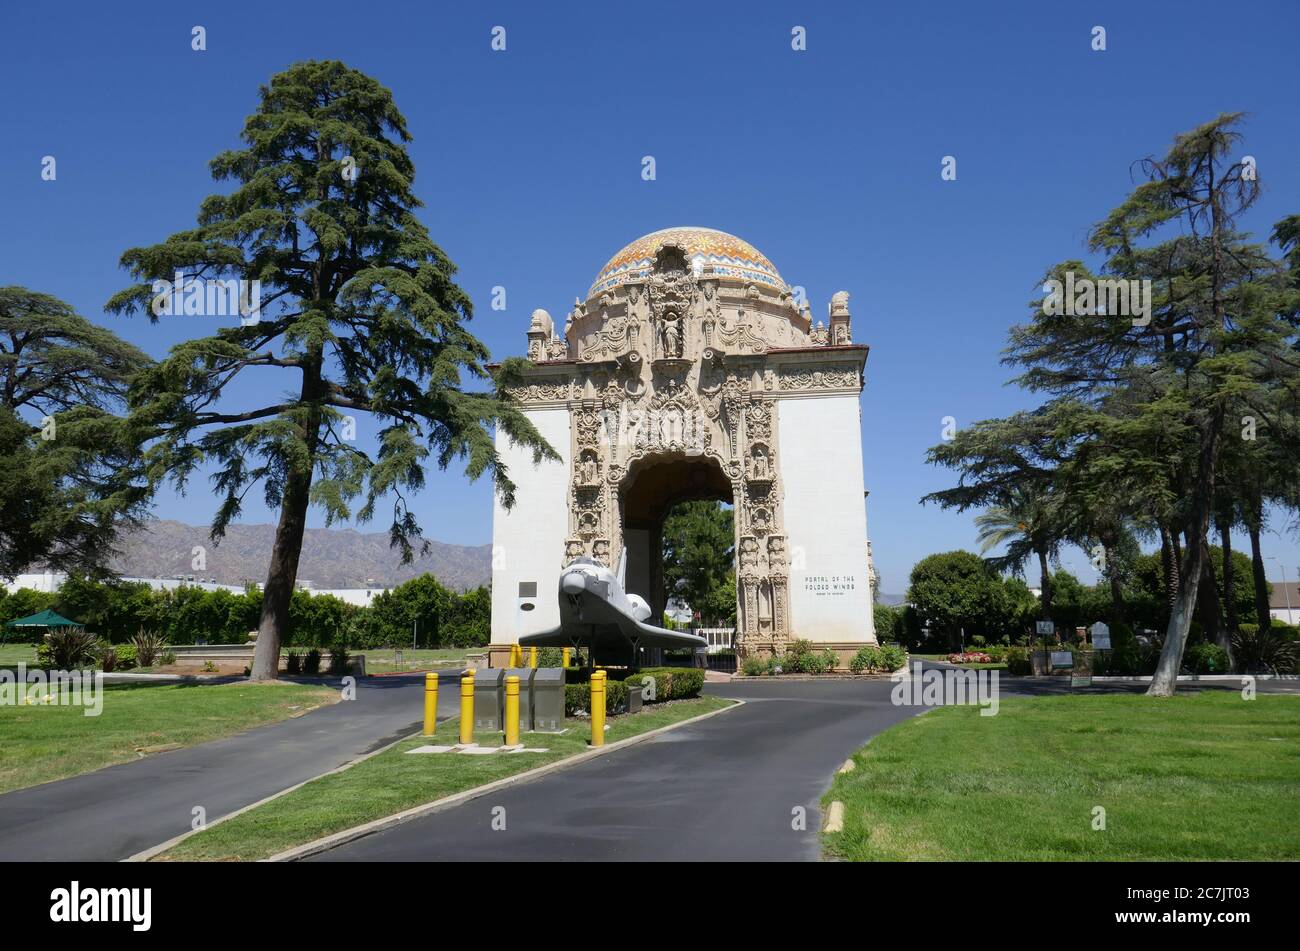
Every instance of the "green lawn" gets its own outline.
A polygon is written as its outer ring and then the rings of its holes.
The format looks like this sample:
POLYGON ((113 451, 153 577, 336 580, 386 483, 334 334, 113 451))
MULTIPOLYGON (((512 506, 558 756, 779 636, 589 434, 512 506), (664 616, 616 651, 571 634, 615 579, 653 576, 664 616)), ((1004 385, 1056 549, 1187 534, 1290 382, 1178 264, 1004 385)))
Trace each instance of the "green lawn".
MULTIPOLYGON (((450 754, 407 755, 405 751, 427 743, 451 744, 457 742, 457 720, 440 723, 436 740, 410 739, 349 769, 317 779, 299 789, 191 837, 158 858, 162 860, 255 860, 269 857, 294 846, 585 751, 590 737, 590 721, 568 720, 567 734, 526 734, 521 738, 526 747, 544 747, 550 752, 477 756, 450 754)), ((608 719, 607 744, 735 704, 715 696, 696 699, 646 707, 641 713, 608 719)), ((484 746, 501 745, 500 733, 476 734, 475 741, 484 746)))
POLYGON ((392 649, 358 650, 353 653, 364 654, 366 658, 366 672, 369 674, 427 670, 465 665, 466 654, 485 651, 487 648, 467 648, 463 649, 422 649, 416 650, 406 649, 402 651, 402 664, 396 663, 396 651, 392 649))
POLYGON ((100 716, 85 716, 82 707, 43 704, 0 705, 0 793, 63 778, 138 758, 159 747, 188 746, 231 735, 255 726, 301 714, 336 700, 338 693, 326 687, 282 684, 251 685, 246 682, 222 685, 161 684, 157 685, 104 684, 100 716))
POLYGON ((36 659, 36 645, 28 643, 2 643, 0 647, 0 666, 10 666, 22 663, 34 666, 36 659))
POLYGON ((1098 695, 1003 699, 997 716, 980 717, 976 707, 942 707, 885 731, 855 755, 856 770, 837 776, 822 804, 839 799, 845 806, 844 831, 822 835, 827 854, 854 860, 1296 860, 1300 852, 1300 696, 1261 695, 1248 702, 1232 691, 1206 691, 1163 700, 1131 695, 1098 695), (1105 808, 1105 831, 1093 831, 1093 809, 1105 808))

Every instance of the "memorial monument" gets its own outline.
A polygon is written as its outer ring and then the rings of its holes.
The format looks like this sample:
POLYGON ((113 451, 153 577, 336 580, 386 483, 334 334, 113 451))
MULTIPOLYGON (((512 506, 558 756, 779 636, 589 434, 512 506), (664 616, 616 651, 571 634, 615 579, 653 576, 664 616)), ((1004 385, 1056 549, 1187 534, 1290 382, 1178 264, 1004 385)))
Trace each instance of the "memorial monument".
POLYGON ((531 456, 498 431, 498 450, 518 488, 513 510, 495 505, 493 533, 492 648, 494 666, 523 635, 555 629, 560 620, 554 593, 564 568, 579 558, 622 571, 628 593, 643 598, 657 623, 667 601, 662 572, 662 522, 671 507, 682 501, 711 498, 734 505, 737 601, 736 651, 743 657, 781 653, 794 637, 838 650, 845 661, 863 643, 874 643, 859 408, 868 346, 853 343, 847 291, 831 296, 826 322, 818 321, 762 253, 738 237, 708 228, 677 227, 640 237, 613 256, 558 328, 546 310, 534 310, 526 334, 530 366, 511 394, 564 461, 533 464, 531 456))

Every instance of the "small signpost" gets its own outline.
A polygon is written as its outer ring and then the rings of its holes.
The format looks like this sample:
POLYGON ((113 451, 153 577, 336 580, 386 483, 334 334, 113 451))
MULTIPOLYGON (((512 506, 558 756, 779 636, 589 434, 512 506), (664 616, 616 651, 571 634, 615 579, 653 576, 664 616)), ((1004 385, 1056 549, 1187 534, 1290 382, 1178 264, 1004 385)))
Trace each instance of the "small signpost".
POLYGON ((1097 622, 1092 625, 1090 631, 1092 647, 1096 650, 1111 650, 1110 634, 1108 626, 1102 622, 1097 622))
MULTIPOLYGON (((1054 623, 1050 620, 1038 620, 1036 624, 1036 632, 1042 639, 1042 650, 1041 654, 1042 664, 1041 673, 1049 676, 1052 670, 1049 655, 1048 638, 1054 634, 1055 630, 1054 623)), ((1036 676, 1040 671, 1034 666, 1034 652, 1031 651, 1031 669, 1036 676)))

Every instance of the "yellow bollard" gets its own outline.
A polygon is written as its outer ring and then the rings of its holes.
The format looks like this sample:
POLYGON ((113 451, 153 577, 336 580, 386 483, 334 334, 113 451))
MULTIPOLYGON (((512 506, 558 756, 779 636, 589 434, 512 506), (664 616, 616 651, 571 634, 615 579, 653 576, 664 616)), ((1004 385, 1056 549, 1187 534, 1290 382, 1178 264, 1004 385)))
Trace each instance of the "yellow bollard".
POLYGON ((505 709, 505 745, 514 746, 519 744, 519 677, 514 675, 506 676, 505 709))
POLYGON ((509 666, 515 668, 522 667, 522 649, 520 645, 516 643, 511 645, 509 666))
POLYGON ((439 680, 435 672, 426 673, 424 703, 424 723, 423 736, 430 737, 435 736, 439 680))
POLYGON ((606 705, 606 674, 602 669, 592 672, 590 683, 591 729, 591 745, 595 747, 602 746, 604 742, 604 732, 606 705))
POLYGON ((529 668, 536 669, 538 665, 538 649, 535 645, 529 648, 529 668))
POLYGON ((473 744, 475 679, 471 671, 461 678, 460 717, 460 744, 473 744))
POLYGON ((566 647, 562 649, 562 668, 567 669, 570 665, 570 656, 572 648, 566 647))

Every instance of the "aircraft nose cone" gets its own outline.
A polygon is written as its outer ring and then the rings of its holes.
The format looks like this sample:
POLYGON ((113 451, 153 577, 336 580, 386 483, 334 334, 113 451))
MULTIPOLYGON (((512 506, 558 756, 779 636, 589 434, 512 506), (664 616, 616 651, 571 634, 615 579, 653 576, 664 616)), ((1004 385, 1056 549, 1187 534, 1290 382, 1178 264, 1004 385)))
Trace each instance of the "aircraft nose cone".
POLYGON ((581 572, 569 572, 564 575, 561 580, 561 588, 564 593, 572 595, 577 595, 585 592, 585 579, 581 572))

